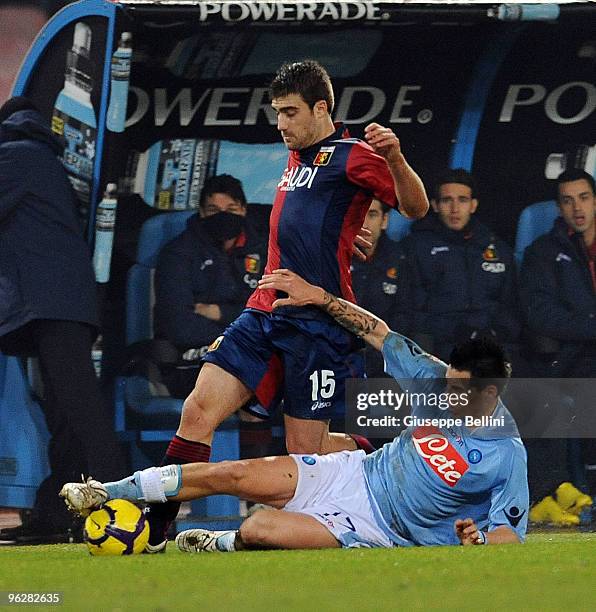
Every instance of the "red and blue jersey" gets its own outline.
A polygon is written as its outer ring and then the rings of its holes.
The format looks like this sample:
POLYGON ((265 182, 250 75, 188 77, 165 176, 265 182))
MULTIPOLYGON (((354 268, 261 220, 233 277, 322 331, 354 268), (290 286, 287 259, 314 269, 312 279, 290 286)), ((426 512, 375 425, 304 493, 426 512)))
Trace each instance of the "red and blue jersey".
MULTIPOLYGON (((332 135, 308 148, 290 152, 287 166, 278 185, 271 215, 267 265, 264 273, 269 273, 278 268, 286 268, 298 274, 309 282, 349 301, 355 302, 350 271, 353 242, 363 223, 372 199, 376 198, 392 207, 398 206, 394 183, 385 160, 363 141, 351 138, 341 123, 332 135)), ((278 297, 275 291, 257 289, 248 300, 247 307, 270 313, 273 301, 278 297)), ((286 307, 275 312, 302 318, 320 318, 321 314, 316 308, 298 308, 286 307)))

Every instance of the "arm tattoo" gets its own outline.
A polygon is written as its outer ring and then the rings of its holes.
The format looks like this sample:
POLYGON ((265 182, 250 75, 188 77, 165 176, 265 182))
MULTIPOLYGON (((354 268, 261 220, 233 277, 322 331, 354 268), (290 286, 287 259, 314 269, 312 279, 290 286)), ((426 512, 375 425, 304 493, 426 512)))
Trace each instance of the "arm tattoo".
POLYGON ((357 306, 338 298, 326 291, 324 293, 324 301, 322 308, 335 319, 338 323, 351 332, 360 337, 364 337, 375 330, 379 322, 379 319, 362 310, 357 306))

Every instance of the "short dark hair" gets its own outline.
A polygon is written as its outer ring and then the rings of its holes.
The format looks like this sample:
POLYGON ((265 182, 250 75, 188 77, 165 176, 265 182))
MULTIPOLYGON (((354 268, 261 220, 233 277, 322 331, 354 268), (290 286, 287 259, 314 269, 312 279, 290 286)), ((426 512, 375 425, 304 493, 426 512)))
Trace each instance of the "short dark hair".
POLYGON ((594 177, 583 169, 572 168, 567 170, 566 170, 558 176, 556 180, 557 186, 557 200, 558 198, 558 188, 560 184, 580 180, 586 180, 590 186, 593 194, 596 194, 596 190, 594 177))
POLYGON ((502 347, 488 337, 482 337, 467 340, 454 348, 450 356, 450 366, 459 371, 469 371, 471 375, 471 386, 479 390, 483 389, 490 385, 495 385, 500 395, 505 388, 507 380, 511 375, 511 364, 502 347))
POLYGON ((204 207, 207 198, 217 193, 223 193, 228 195, 234 199, 240 201, 245 208, 247 204, 246 197, 240 180, 228 174, 220 174, 222 175, 212 176, 206 180, 200 195, 200 206, 204 207))
POLYGON ((391 209, 391 206, 390 206, 384 202, 376 198, 374 198, 371 202, 371 206, 373 202, 377 202, 379 203, 381 207, 382 213, 384 215, 389 213, 391 209))
POLYGON ((476 181, 472 174, 463 168, 457 168, 455 169, 449 169, 443 172, 436 178, 434 191, 436 200, 438 199, 441 186, 448 183, 453 183, 462 184, 470 188, 472 197, 476 197, 476 181))
POLYGON ((327 104, 327 109, 330 115, 334 107, 334 93, 329 75, 324 67, 315 60, 304 60, 299 62, 285 63, 280 67, 269 87, 269 95, 271 100, 293 94, 299 94, 311 110, 319 100, 324 100, 327 104))

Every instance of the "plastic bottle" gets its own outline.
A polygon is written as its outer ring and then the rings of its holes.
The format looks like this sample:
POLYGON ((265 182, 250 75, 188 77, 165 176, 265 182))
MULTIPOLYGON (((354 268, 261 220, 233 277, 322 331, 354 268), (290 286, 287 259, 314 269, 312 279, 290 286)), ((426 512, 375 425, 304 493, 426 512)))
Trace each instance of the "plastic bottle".
POLYGON ((121 191, 128 193, 137 193, 150 206, 165 210, 182 210, 198 208, 200 193, 206 179, 214 173, 220 144, 216 141, 190 139, 159 140, 143 153, 134 152, 129 160, 126 178, 121 182, 121 191))
POLYGON ((110 269, 116 217, 117 201, 117 186, 113 183, 108 183, 104 196, 97 209, 96 215, 95 234, 95 245, 93 257, 93 264, 97 283, 107 283, 110 275, 110 269))
POLYGON ((106 125, 110 131, 119 133, 124 131, 126 118, 132 51, 132 34, 129 32, 123 32, 120 38, 117 49, 112 57, 111 64, 111 91, 107 114, 106 125))
POLYGON ((103 336, 99 334, 92 347, 91 356, 97 379, 101 378, 102 363, 103 353, 103 336))
POLYGON ((90 60, 91 39, 92 35, 91 28, 83 22, 78 22, 75 27, 72 49, 68 50, 64 85, 55 102, 52 120, 52 130, 65 138, 67 143, 63 156, 63 161, 74 189, 81 203, 83 216, 87 215, 90 198, 97 130, 96 116, 91 101, 91 94, 93 83, 91 75, 93 66, 90 60))
POLYGON ((571 168, 582 169, 592 176, 596 178, 596 145, 590 147, 589 145, 578 145, 572 150, 562 153, 553 153, 548 156, 545 167, 545 177, 548 179, 556 179, 564 171, 571 168))
POLYGON ((558 4, 530 4, 506 3, 493 8, 488 8, 488 16, 496 18, 502 21, 550 21, 558 19, 560 12, 560 8, 558 4))

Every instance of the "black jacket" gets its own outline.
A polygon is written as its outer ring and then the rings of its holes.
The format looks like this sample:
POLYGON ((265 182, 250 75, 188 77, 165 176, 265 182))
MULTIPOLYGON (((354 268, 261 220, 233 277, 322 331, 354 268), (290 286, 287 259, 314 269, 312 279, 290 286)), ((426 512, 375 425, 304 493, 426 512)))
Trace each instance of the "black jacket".
POLYGON ((59 157, 64 148, 62 141, 52 133, 41 115, 31 109, 14 113, 0 125, 0 337, 36 319, 68 320, 98 325, 95 280, 89 251, 76 210, 76 198, 59 157))
POLYGON ((549 233, 538 238, 525 251, 521 273, 521 294, 527 325, 534 332, 561 341, 561 348, 557 358, 562 367, 561 373, 572 366, 575 358, 588 346, 596 349, 596 296, 580 234, 569 234, 567 226, 563 219, 559 217, 549 233))
POLYGON ((236 247, 228 254, 203 231, 198 214, 191 217, 184 232, 165 246, 158 258, 155 280, 156 297, 155 308, 155 335, 169 340, 181 349, 202 347, 210 344, 241 313, 248 298, 253 292, 265 266, 267 253, 267 233, 253 221, 248 213, 242 239, 236 247), (194 312, 194 303, 219 304, 222 314, 221 321, 213 321, 194 312))
POLYGON ((473 216, 463 231, 453 231, 446 227, 436 215, 431 215, 413 224, 410 234, 400 243, 406 254, 408 277, 414 308, 412 333, 430 334, 435 341, 449 345, 475 330, 483 332, 493 330, 501 342, 510 343, 517 341, 520 333, 520 318, 517 305, 516 276, 512 249, 473 216))
MULTIPOLYGON (((409 320, 410 306, 408 302, 402 277, 404 270, 404 255, 398 244, 383 233, 380 238, 373 256, 365 262, 354 257, 352 264, 352 276, 353 288, 359 305, 373 313, 386 322, 393 329, 402 333, 406 333, 409 326, 409 320)), ((378 351, 367 345, 365 354, 366 362, 366 372, 368 377, 384 377, 384 370, 382 354, 378 351)))

